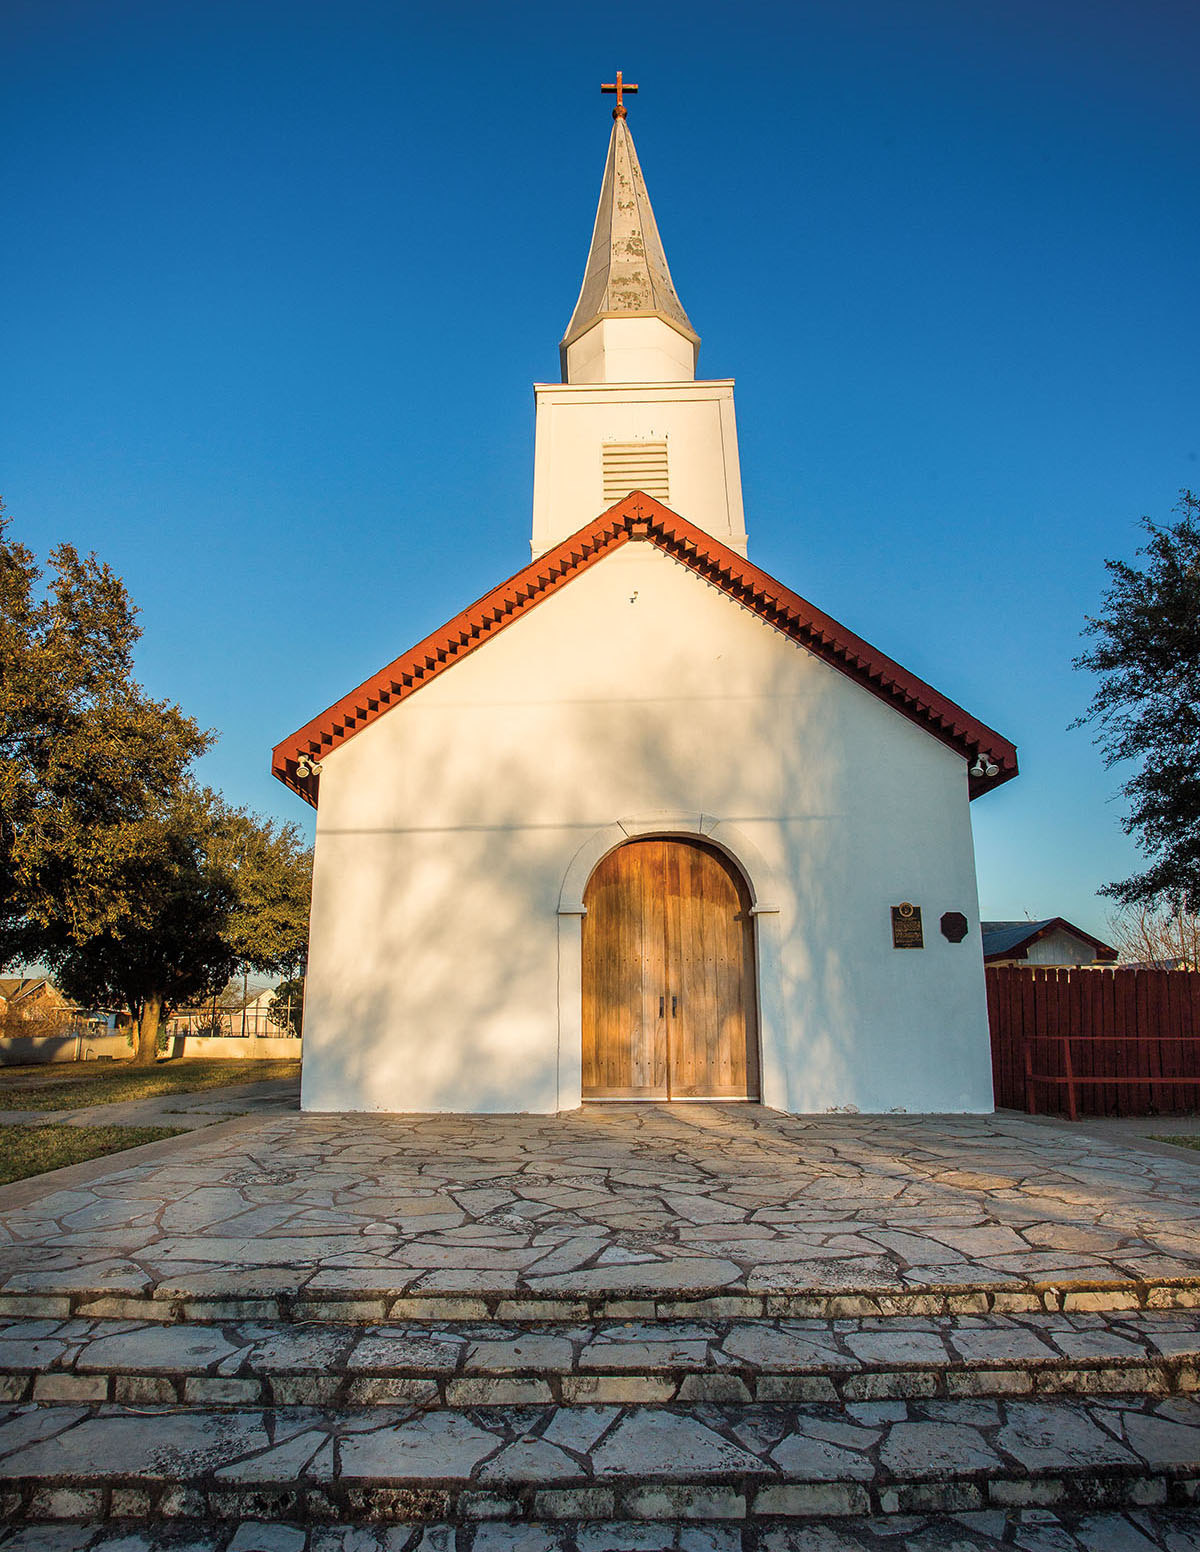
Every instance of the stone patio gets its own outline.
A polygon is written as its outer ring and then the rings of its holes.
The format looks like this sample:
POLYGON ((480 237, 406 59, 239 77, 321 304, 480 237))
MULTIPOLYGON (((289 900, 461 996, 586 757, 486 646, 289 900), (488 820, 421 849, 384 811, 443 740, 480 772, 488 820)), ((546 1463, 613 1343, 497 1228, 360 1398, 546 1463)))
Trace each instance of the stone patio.
POLYGON ((1196 1552, 1196 1522, 1193 1513, 1143 1510, 1063 1516, 1042 1508, 1006 1515, 1000 1511, 966 1512, 943 1517, 911 1515, 848 1522, 817 1520, 794 1526, 777 1522, 748 1530, 731 1523, 685 1521, 616 1526, 602 1522, 539 1525, 484 1521, 466 1526, 301 1526, 250 1521, 205 1527, 157 1526, 106 1528, 83 1525, 44 1525, 0 1531, 3 1552, 993 1552, 1002 1547, 1028 1552, 1196 1552))
POLYGON ((1025 1506, 1031 1477, 1070 1468, 1073 1498, 1100 1505, 1165 1503, 1179 1467, 1195 1465, 1200 1407, 1191 1399, 1141 1400, 1114 1398, 1047 1405, 1026 1400, 871 1402, 846 1407, 697 1405, 684 1410, 655 1406, 494 1407, 476 1412, 442 1408, 380 1407, 331 1413, 301 1407, 284 1413, 213 1407, 160 1411, 148 1427, 144 1413, 100 1413, 65 1404, 22 1409, 0 1424, 0 1499, 12 1514, 66 1518, 100 1514, 116 1494, 121 1512, 136 1517, 236 1520, 260 1514, 303 1522, 357 1521, 598 1520, 628 1522, 853 1516, 1025 1506))
POLYGON ((1047 1307, 1097 1307, 1095 1302, 1169 1307, 1200 1302, 1200 1156, 1163 1157, 1019 1119, 943 1117, 787 1117, 756 1106, 592 1106, 561 1117, 257 1116, 169 1144, 150 1161, 108 1160, 87 1184, 36 1193, 0 1190, 0 1313, 145 1315, 147 1306, 212 1300, 245 1315, 321 1318, 329 1313, 369 1320, 440 1316, 521 1318, 590 1315, 855 1315, 890 1311, 968 1313, 1047 1307))
POLYGON ((755 1106, 595 1106, 561 1117, 255 1115, 0 1191, 0 1507, 2 1552, 859 1552, 1025 1548, 1027 1552, 1195 1552, 1200 1546, 1200 1155, 1134 1148, 1080 1130, 1010 1117, 786 1117, 755 1106))

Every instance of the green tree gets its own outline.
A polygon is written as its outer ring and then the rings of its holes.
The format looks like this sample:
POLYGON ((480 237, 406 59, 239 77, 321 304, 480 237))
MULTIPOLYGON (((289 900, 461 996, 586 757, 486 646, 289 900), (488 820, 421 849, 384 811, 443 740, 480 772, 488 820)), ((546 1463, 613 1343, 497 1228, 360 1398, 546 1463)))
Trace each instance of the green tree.
POLYGON ((223 987, 239 962, 225 931, 237 904, 237 878, 213 857, 212 837, 221 822, 220 800, 185 777, 167 800, 153 803, 138 819, 125 825, 99 868, 109 921, 102 929, 75 935, 67 918, 54 922, 42 938, 42 954, 65 993, 87 1006, 127 1006, 136 1026, 135 1061, 154 1062, 159 1028, 175 1007, 209 997, 223 987))
POLYGON ((176 791, 188 766, 213 740, 177 707, 148 697, 132 677, 132 650, 140 633, 125 587, 109 568, 65 545, 52 552, 47 586, 29 548, 9 539, 7 519, 0 512, 0 963, 39 957, 48 941, 83 937, 116 927, 122 909, 106 889, 112 858, 131 842, 130 829, 176 791))
POLYGON ((302 978, 291 978, 280 983, 273 994, 269 1007, 270 1017, 278 1026, 290 1028, 294 1036, 298 1037, 302 1036, 304 982, 302 978))
POLYGON ((1078 658, 1075 666, 1100 675, 1100 685, 1080 722, 1098 724, 1097 739, 1109 767, 1132 760, 1137 767, 1120 788, 1131 804, 1123 823, 1150 862, 1145 870, 1127 879, 1109 883, 1101 891, 1125 905, 1166 902, 1181 910, 1200 900, 1200 498, 1185 489, 1176 507, 1177 520, 1164 527, 1142 518, 1148 541, 1137 552, 1145 564, 1106 560, 1110 583, 1100 615, 1087 621, 1086 633, 1096 639, 1093 648, 1078 658))
POLYGON ((39 597, 41 575, 29 549, 10 541, 0 519, 0 963, 37 959, 47 964, 69 994, 88 1005, 127 1005, 136 1022, 136 1060, 153 1062, 159 1025, 175 1006, 214 994, 242 966, 273 973, 298 968, 304 957, 311 859, 293 826, 276 827, 228 804, 193 779, 188 766, 213 740, 176 706, 149 698, 132 678, 132 649, 140 633, 126 591, 109 569, 63 545, 52 554, 50 583, 39 597))
POLYGON ((212 861, 234 880, 234 899, 223 933, 236 957, 238 968, 269 974, 294 974, 306 964, 312 853, 303 843, 298 828, 289 822, 278 826, 244 809, 223 808, 215 822, 210 845, 212 861))

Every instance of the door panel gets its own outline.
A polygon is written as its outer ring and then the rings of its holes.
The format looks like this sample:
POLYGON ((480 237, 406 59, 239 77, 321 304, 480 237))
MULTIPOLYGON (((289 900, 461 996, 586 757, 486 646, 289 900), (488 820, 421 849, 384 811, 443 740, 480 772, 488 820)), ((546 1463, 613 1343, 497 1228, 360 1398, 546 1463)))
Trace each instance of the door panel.
POLYGON ((583 1090, 585 1098, 735 1098, 758 1097, 758 1062, 752 916, 746 883, 717 849, 689 839, 648 838, 621 846, 600 862, 587 887, 583 928, 583 1090))
POLYGON ((720 853, 698 844, 672 843, 667 868, 667 951, 671 996, 668 1040, 670 1095, 681 1098, 754 1096, 758 1095, 752 926, 748 895, 743 881, 720 853))
POLYGON ((586 915, 583 924, 583 1091, 587 1098, 668 1098, 665 1002, 665 942, 660 877, 662 858, 652 845, 620 848, 604 859, 593 874, 585 894, 586 915))

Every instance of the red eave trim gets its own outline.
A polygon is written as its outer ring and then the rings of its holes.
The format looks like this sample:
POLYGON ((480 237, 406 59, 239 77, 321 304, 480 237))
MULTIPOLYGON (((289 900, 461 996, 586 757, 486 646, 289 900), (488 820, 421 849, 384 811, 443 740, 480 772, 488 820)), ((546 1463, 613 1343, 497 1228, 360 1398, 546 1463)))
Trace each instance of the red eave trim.
POLYGON ((317 761, 465 656, 614 549, 631 540, 648 540, 888 704, 972 762, 982 752, 999 767, 996 777, 970 778, 971 798, 1014 777, 1018 770, 1015 748, 1008 740, 704 531, 645 494, 636 491, 500 585, 278 745, 273 752, 272 773, 315 807, 320 777, 299 778, 296 763, 301 754, 317 761))

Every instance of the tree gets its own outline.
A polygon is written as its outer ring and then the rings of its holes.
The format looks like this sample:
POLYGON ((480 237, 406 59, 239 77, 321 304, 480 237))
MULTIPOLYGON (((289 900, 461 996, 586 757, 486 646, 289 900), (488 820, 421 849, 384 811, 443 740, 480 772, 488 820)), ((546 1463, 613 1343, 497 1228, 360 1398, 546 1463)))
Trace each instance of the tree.
POLYGON ((231 872, 213 858, 212 836, 220 821, 220 804, 213 794, 184 777, 175 793, 123 828, 100 866, 109 920, 104 928, 82 934, 71 932, 69 918, 54 922, 42 938, 42 952, 65 992, 87 1006, 128 1006, 136 1028, 135 1061, 154 1062, 160 1026, 176 1006, 212 995, 226 983, 239 961, 225 930, 237 904, 237 881, 231 872))
POLYGON ((105 883, 113 855, 129 843, 129 829, 176 790, 190 762, 213 741, 176 706, 148 698, 132 677, 132 649, 141 633, 122 581, 93 556, 83 559, 67 544, 52 552, 49 585, 39 594, 42 575, 30 550, 7 537, 7 520, 0 511, 0 964, 39 957, 47 939, 66 934, 77 940, 117 925, 105 883))
POLYGON ((1200 901, 1200 498, 1185 489, 1177 505, 1178 520, 1162 528, 1147 517, 1141 521, 1149 539, 1137 553, 1146 558, 1143 567, 1107 560, 1110 583, 1100 616, 1088 620, 1085 632, 1097 641, 1074 665, 1101 675, 1101 683, 1080 723, 1095 722, 1107 767, 1134 760, 1138 767, 1120 789, 1132 804, 1123 824, 1150 861, 1144 872, 1104 886, 1100 892, 1126 905, 1164 903, 1187 912, 1189 901, 1200 901))
POLYGON ((0 520, 0 963, 39 958, 51 968, 68 994, 95 1006, 127 1005, 136 1022, 136 1060, 153 1062, 159 1025, 175 1006, 213 994, 242 966, 268 972, 295 969, 303 962, 311 860, 292 825, 277 827, 225 802, 193 779, 188 766, 213 740, 176 706, 150 699, 132 678, 132 649, 140 633, 124 586, 107 568, 64 545, 53 553, 50 586, 38 597, 39 571, 29 550, 10 541, 0 520))
POLYGON ((1200 969, 1200 917, 1180 903, 1158 907, 1142 903, 1133 905, 1108 920, 1107 928, 1108 937, 1119 953, 1120 961, 1165 969, 1200 969))
POLYGON ((243 809, 223 808, 214 826, 210 844, 212 860, 235 881, 234 900, 223 933, 236 957, 238 967, 268 974, 294 974, 306 964, 312 853, 303 843, 296 825, 289 823, 277 826, 243 809))
POLYGON ((123 1002, 134 1017, 138 1032, 136 1060, 154 1061, 159 1027, 175 1008, 216 996, 242 967, 268 973, 304 962, 312 853, 302 848, 293 826, 279 827, 225 804, 219 795, 185 777, 167 802, 156 805, 124 833, 122 850, 111 857, 105 886, 116 925, 78 940, 68 936, 46 944, 46 955, 65 991, 82 1002, 101 1005, 123 1002))
POLYGON ((302 1035, 304 982, 302 978, 293 978, 281 982, 276 989, 269 1005, 269 1017, 279 1026, 291 1029, 293 1035, 298 1038, 302 1035))

